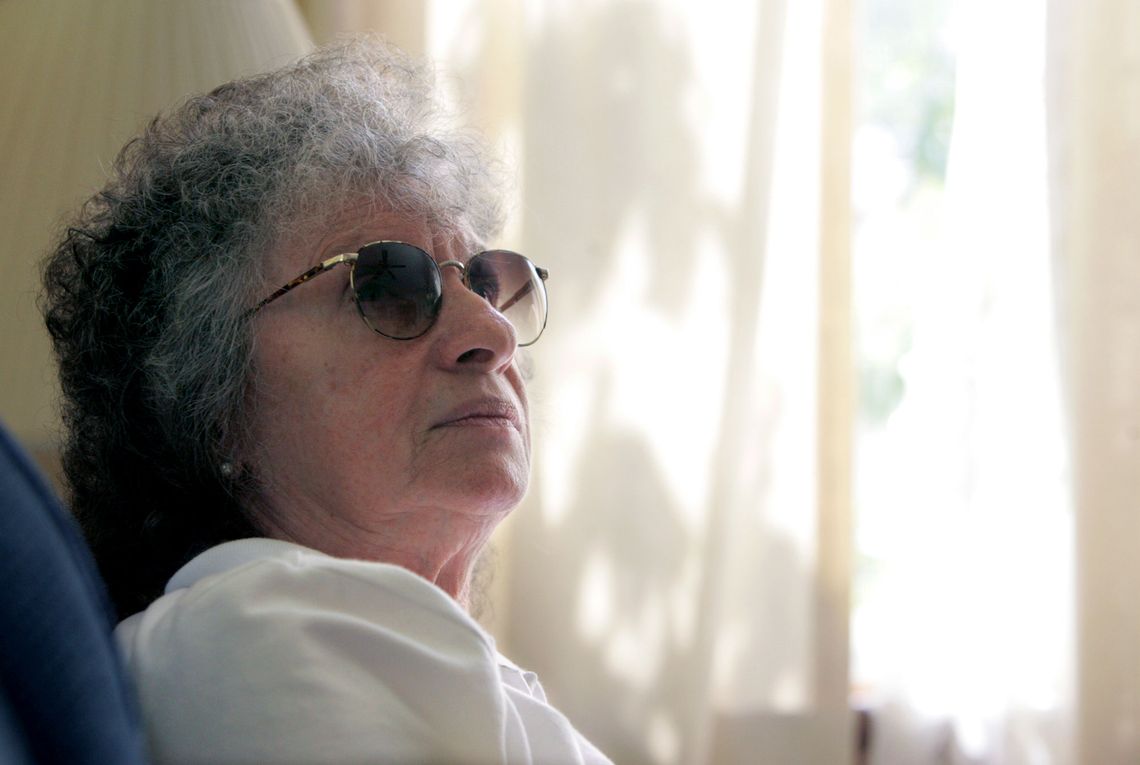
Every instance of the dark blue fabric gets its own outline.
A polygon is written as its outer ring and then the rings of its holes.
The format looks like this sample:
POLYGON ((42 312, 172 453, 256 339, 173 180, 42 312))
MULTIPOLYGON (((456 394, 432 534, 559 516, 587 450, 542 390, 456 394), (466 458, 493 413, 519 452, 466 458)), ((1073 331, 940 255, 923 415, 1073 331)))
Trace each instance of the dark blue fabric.
POLYGON ((112 639, 113 619, 111 607, 91 556, 76 527, 21 449, 0 425, 0 693, 0 763, 136 764, 144 762, 143 742, 135 703, 112 639))

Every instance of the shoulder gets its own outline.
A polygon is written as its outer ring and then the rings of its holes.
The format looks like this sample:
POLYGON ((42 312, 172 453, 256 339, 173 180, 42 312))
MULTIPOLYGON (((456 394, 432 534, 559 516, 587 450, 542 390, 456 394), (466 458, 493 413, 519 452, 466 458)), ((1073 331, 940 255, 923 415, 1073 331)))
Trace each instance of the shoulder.
POLYGON ((148 728, 161 759, 171 761, 350 761, 380 755, 399 760, 446 759, 448 741, 463 742, 489 755, 502 748, 497 736, 505 712, 493 641, 447 594, 409 571, 390 565, 336 559, 295 546, 204 576, 156 601, 148 610, 124 622, 117 631, 138 684, 148 728))
POLYGON ((421 640, 440 640, 461 646, 474 645, 493 652, 490 636, 448 595, 429 581, 403 568, 385 563, 337 558, 293 544, 263 539, 250 539, 220 545, 200 555, 172 578, 166 595, 145 612, 140 624, 160 624, 176 612, 179 626, 185 628, 200 620, 209 623, 224 619, 235 628, 265 620, 304 623, 336 615, 336 621, 406 632, 421 640))

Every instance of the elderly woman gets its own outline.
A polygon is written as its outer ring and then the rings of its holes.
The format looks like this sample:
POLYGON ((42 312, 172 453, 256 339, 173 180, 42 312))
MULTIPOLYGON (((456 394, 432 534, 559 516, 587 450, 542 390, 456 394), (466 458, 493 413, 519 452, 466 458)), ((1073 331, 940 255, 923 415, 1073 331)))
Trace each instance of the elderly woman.
POLYGON ((355 42, 319 52, 288 68, 223 86, 156 120, 121 152, 108 185, 90 201, 45 265, 45 316, 60 363, 68 438, 63 457, 74 504, 123 620, 117 633, 136 681, 155 758, 161 762, 433 762, 588 763, 608 761, 548 702, 535 676, 509 662, 467 611, 474 565, 494 527, 519 503, 527 487, 530 458, 527 400, 518 349, 538 340, 547 318, 545 271, 515 252, 488 248, 501 222, 495 182, 474 138, 444 127, 424 69, 377 42, 355 42))

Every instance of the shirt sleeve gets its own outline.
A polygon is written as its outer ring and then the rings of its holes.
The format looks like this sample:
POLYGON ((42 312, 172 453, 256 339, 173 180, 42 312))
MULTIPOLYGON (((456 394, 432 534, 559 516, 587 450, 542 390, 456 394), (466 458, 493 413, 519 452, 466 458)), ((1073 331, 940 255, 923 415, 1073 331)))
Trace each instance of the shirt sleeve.
POLYGON ((210 578, 160 599, 120 634, 137 683, 155 759, 162 763, 528 762, 531 757, 509 740, 506 728, 515 715, 499 679, 495 649, 489 637, 443 592, 413 574, 395 567, 325 558, 319 565, 281 559, 262 561, 210 578))

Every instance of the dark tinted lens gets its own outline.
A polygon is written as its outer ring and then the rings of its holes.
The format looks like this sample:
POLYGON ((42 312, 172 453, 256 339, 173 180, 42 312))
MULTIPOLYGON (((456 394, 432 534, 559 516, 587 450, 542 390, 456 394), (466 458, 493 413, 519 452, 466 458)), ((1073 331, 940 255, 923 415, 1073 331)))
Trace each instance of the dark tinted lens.
POLYGON ((544 283, 538 275, 534 265, 522 255, 504 250, 495 250, 481 253, 471 259, 467 265, 466 281, 470 289, 483 297, 512 323, 516 331, 519 345, 529 345, 536 341, 544 328, 547 316, 547 297, 544 283))
POLYGON ((394 242, 380 242, 365 246, 359 252, 352 274, 352 282, 358 306, 365 319, 374 330, 386 336, 397 339, 408 339, 420 336, 430 328, 438 312, 442 290, 439 272, 430 256, 422 250, 409 244, 394 242))

